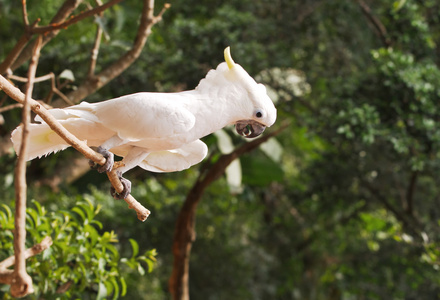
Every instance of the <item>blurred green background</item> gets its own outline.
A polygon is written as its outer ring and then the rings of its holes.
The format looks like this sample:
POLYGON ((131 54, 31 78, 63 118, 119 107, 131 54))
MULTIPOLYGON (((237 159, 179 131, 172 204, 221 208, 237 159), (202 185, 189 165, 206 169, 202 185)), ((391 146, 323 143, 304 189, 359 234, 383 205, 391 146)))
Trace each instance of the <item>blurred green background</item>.
MULTIPOLYGON (((207 72, 223 61, 223 48, 231 46, 232 57, 255 78, 267 86, 278 110, 278 119, 272 131, 288 120, 290 126, 263 148, 240 157, 240 168, 229 169, 230 174, 242 175, 241 185, 224 176, 209 187, 198 207, 196 225, 197 236, 190 260, 190 299, 436 299, 440 297, 439 249, 440 93, 440 5, 439 1, 267 0, 171 1, 172 6, 155 27, 139 59, 120 76, 84 100, 93 102, 141 91, 179 91, 194 88, 207 72)), ((27 299, 99 299, 120 297, 127 299, 169 299, 168 282, 172 266, 171 248, 176 217, 187 194, 197 178, 201 164, 179 173, 153 174, 137 168, 125 174, 133 182, 133 196, 153 212, 148 220, 142 224, 122 201, 114 201, 108 193, 109 186, 106 176, 92 171, 73 177, 68 171, 76 161, 86 161, 71 148, 28 164, 29 203, 28 236, 29 247, 47 233, 59 240, 49 252, 28 261, 37 292, 27 299), (67 292, 58 293, 70 281, 67 292)), ((58 76, 65 70, 72 70, 75 80, 62 89, 67 94, 85 79, 97 24, 105 31, 98 59, 98 72, 123 54, 135 38, 142 2, 127 0, 107 10, 100 19, 89 18, 64 30, 42 49, 37 77, 52 72, 58 76)), ((13 171, 16 158, 8 142, 10 133, 20 122, 20 111, 16 109, 1 114, 0 134, 3 145, 0 160, 0 182, 1 214, 0 251, 2 259, 12 254, 11 216, 7 207, 13 207, 13 171)), ((0 0, 0 60, 4 59, 24 32, 20 1, 0 0)), ((46 25, 64 1, 28 1, 29 20, 41 19, 40 25, 46 25)), ((219 144, 230 143, 237 146, 244 142, 227 127, 226 138, 215 134, 204 138, 210 149, 210 160, 215 161, 222 153, 219 144)), ((35 85, 34 98, 43 100, 50 88, 50 82, 35 85)), ((13 73, 24 77, 28 67, 25 63, 13 73)), ((3 299, 10 299, 7 285, 0 288, 3 299)), ((156 12, 160 11, 164 1, 156 1, 156 12)), ((85 10, 87 1, 83 1, 76 13, 85 10)), ((14 104, 14 100, 6 99, 2 105, 14 104)))

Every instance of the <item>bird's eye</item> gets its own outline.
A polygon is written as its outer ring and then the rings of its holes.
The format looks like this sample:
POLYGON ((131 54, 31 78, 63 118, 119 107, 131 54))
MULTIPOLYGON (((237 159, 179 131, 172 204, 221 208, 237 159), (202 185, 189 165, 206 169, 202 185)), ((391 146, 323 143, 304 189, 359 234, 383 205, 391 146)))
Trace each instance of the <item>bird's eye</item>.
POLYGON ((263 116, 263 112, 259 110, 255 113, 255 116, 258 118, 262 118, 263 116))

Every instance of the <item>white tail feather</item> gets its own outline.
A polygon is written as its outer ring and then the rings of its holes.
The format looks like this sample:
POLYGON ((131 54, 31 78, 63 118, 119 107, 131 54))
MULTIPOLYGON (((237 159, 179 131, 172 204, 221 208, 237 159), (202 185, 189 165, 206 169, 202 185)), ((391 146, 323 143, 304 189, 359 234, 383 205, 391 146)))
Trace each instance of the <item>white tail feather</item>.
MULTIPOLYGON (((46 155, 66 149, 69 145, 61 138, 54 132, 52 131, 48 125, 43 123, 44 124, 29 124, 29 144, 28 149, 26 155, 26 161, 31 160, 37 157, 41 157, 46 155)), ((22 130, 23 126, 21 125, 12 132, 11 137, 13 144, 15 152, 19 155, 22 139, 22 130)))

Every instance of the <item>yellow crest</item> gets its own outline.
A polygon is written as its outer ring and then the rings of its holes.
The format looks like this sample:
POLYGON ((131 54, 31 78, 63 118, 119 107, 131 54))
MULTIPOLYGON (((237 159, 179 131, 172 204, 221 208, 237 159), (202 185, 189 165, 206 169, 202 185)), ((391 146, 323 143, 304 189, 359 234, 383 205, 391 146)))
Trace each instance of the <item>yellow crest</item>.
POLYGON ((230 48, 229 45, 226 49, 225 47, 224 54, 225 60, 230 70, 231 69, 234 67, 235 63, 232 58, 230 52, 230 48))

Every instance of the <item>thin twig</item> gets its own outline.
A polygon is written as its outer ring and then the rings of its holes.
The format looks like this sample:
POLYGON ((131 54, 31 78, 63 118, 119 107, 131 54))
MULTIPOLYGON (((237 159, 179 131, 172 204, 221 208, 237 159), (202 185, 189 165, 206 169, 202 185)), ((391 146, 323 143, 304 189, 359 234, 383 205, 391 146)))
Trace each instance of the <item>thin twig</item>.
POLYGON ((0 107, 0 113, 4 113, 3 112, 11 110, 11 109, 23 107, 23 105, 18 103, 16 104, 14 104, 8 105, 4 107, 0 107))
POLYGON ((23 21, 26 27, 30 26, 29 25, 29 23, 27 11, 27 7, 26 0, 22 0, 22 7, 23 21))
MULTIPOLYGON (((95 39, 93 47, 91 51, 90 63, 88 73, 88 77, 90 78, 94 76, 96 65, 97 60, 103 32, 101 25, 99 22, 95 22, 97 23, 97 30, 95 35, 95 39)), ((100 19, 103 15, 102 11, 100 14, 95 17, 100 19)), ((96 0, 97 5, 102 5, 102 3, 100 0, 96 0)))
MULTIPOLYGON (((43 81, 50 80, 52 76, 53 78, 53 73, 50 73, 39 77, 35 77, 34 82, 35 83, 41 82, 43 81)), ((9 79, 17 81, 26 83, 28 82, 28 78, 15 75, 12 74, 8 76, 7 75, 8 79, 9 79)))
MULTIPOLYGON (((12 276, 14 271, 9 269, 7 269, 15 264, 15 255, 14 255, 7 258, 0 262, 0 283, 7 284, 11 285, 13 278, 12 276)), ((24 255, 25 259, 35 256, 47 249, 52 245, 52 240, 50 236, 46 236, 41 242, 25 250, 24 255)))
POLYGON ((83 12, 76 16, 72 17, 68 20, 64 22, 60 23, 53 23, 47 26, 40 26, 32 29, 31 32, 33 33, 44 34, 48 32, 65 28, 82 20, 85 18, 98 14, 103 11, 112 6, 122 1, 123 0, 111 0, 105 4, 97 7, 93 9, 83 12))
MULTIPOLYGON (((74 105, 74 103, 70 101, 70 99, 59 90, 56 85, 56 78, 55 74, 51 72, 51 73, 38 77, 35 78, 34 83, 40 82, 48 80, 51 80, 51 89, 50 93, 46 98, 46 102, 49 104, 53 94, 54 93, 56 94, 69 105, 74 105)), ((8 77, 9 79, 21 82, 27 82, 28 80, 27 78, 19 76, 13 75, 9 75, 8 77)))
POLYGON ((90 63, 88 73, 88 77, 90 78, 94 76, 97 60, 99 52, 99 49, 101 42, 103 30, 99 24, 97 24, 97 29, 95 37, 95 41, 93 47, 91 51, 90 63))
MULTIPOLYGON (((63 22, 58 23, 54 22, 47 26, 36 26, 40 19, 37 20, 31 25, 26 26, 26 32, 24 33, 6 59, 0 65, 0 74, 4 74, 17 59, 20 55, 33 34, 49 34, 65 28, 80 21, 85 18, 92 16, 99 13, 103 11, 109 7, 122 1, 123 0, 112 0, 107 3, 103 5, 87 11, 82 13, 63 22)), ((65 6, 74 9, 78 4, 73 3, 73 5, 68 4, 65 6)), ((53 37, 56 33, 46 40, 45 38, 45 43, 53 37)), ((63 21, 66 16, 61 14, 64 18, 59 18, 63 21)), ((70 13, 70 10, 66 10, 70 13)))
MULTIPOLYGON (((41 242, 36 244, 30 248, 26 249, 24 253, 25 260, 26 259, 35 256, 39 254, 50 247, 51 246, 53 242, 51 237, 50 236, 46 236, 41 242)), ((7 258, 0 262, 0 272, 2 272, 6 269, 14 265, 15 263, 15 255, 14 255, 7 258)))
MULTIPOLYGON (((74 105, 74 103, 63 93, 55 86, 55 82, 54 80, 52 87, 52 91, 56 94, 65 102, 70 106, 74 105)), ((50 103, 50 101, 47 102, 50 103)))
MULTIPOLYGON (((27 32, 25 32, 20 38, 14 47, 9 53, 7 57, 5 59, 0 65, 0 75, 1 75, 7 72, 10 66, 14 63, 21 53, 31 38, 31 35, 27 32)), ((27 28, 31 28, 35 26, 36 26, 39 21, 39 19, 32 24, 33 25, 27 26, 27 28)))

